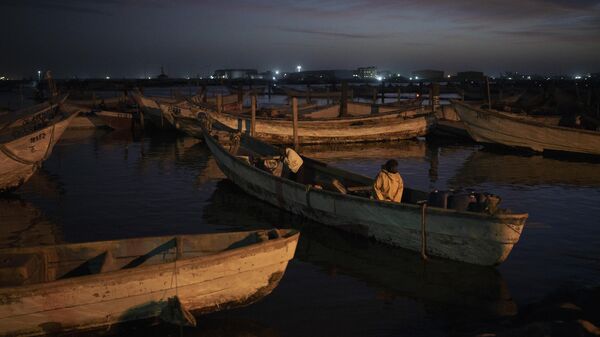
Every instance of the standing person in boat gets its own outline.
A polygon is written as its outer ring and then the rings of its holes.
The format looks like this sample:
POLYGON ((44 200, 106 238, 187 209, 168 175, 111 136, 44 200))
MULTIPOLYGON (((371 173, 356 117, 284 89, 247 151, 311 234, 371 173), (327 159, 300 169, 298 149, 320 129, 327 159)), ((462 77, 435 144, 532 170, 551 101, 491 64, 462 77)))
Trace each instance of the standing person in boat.
POLYGON ((376 200, 397 202, 401 202, 403 191, 403 181, 398 171, 398 162, 393 159, 389 159, 382 167, 377 177, 373 186, 374 193, 374 197, 376 200))

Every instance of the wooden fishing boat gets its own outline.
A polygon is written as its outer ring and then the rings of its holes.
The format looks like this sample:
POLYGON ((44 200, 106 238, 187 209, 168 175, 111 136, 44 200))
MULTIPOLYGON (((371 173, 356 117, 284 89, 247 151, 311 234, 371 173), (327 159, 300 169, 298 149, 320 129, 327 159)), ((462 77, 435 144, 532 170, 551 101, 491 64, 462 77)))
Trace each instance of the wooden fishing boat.
POLYGON ((7 335, 39 335, 58 332, 80 331, 129 321, 157 317, 171 319, 183 316, 182 322, 194 324, 196 320, 188 313, 201 314, 251 304, 270 293, 278 284, 284 273, 289 260, 293 258, 299 236, 298 231, 273 229, 247 232, 170 236, 8 249, 0 249, 0 270, 2 274, 0 292, 0 333, 7 335))
MULTIPOLYGON (((428 199, 428 193, 405 187, 402 203, 376 201, 368 197, 344 193, 331 188, 335 179, 349 191, 370 191, 373 185, 373 179, 332 167, 324 163, 304 157, 304 168, 321 189, 298 183, 275 175, 249 164, 249 157, 260 158, 279 158, 281 150, 243 134, 233 133, 235 139, 239 139, 238 144, 232 144, 229 150, 225 149, 209 131, 205 128, 205 140, 224 174, 247 193, 290 212, 302 215, 321 223, 370 237, 387 244, 421 252, 422 245, 426 245, 426 254, 481 265, 497 265, 505 260, 519 239, 528 214, 513 214, 500 212, 493 214, 465 212, 433 207, 428 207, 426 211, 426 230, 422 230, 422 209, 416 202, 428 199)), ((207 129, 212 124, 206 123, 207 129)), ((224 127, 218 124, 214 127, 224 127)))
MULTIPOLYGON (((426 311, 433 314, 439 309, 443 313, 452 312, 454 317, 461 317, 472 322, 473 317, 487 316, 495 317, 510 316, 517 313, 517 306, 508 286, 498 269, 440 259, 430 259, 425 264, 418 253, 381 244, 291 215, 285 217, 286 223, 294 223, 303 234, 296 251, 295 259, 319 266, 332 274, 349 276, 356 279, 371 288, 392 298, 413 299, 425 304, 426 311)), ((272 206, 244 193, 227 179, 218 181, 209 201, 203 209, 203 217, 213 224, 236 230, 236 219, 238 223, 262 223, 266 225, 280 223, 284 217, 272 206), (236 213, 224 214, 223 210, 236 209, 236 213)))
POLYGON ((154 127, 164 130, 176 130, 172 120, 167 119, 170 117, 164 115, 161 108, 161 104, 168 106, 181 102, 184 99, 179 99, 164 97, 149 97, 145 96, 139 92, 133 91, 129 93, 144 115, 144 118, 150 121, 154 127))
POLYGON ((51 155, 53 147, 58 141, 71 122, 80 112, 79 108, 64 104, 66 96, 53 102, 47 102, 16 112, 0 122, 0 193, 11 191, 19 187, 29 179, 41 164, 45 160, 51 155))
POLYGON ((125 130, 130 129, 134 127, 136 117, 133 112, 126 112, 110 111, 102 110, 100 111, 96 111, 94 114, 106 124, 109 127, 115 130, 125 130))
POLYGON ((564 127, 544 123, 533 118, 492 110, 484 109, 458 101, 453 101, 456 110, 472 138, 478 142, 504 145, 505 146, 530 149, 537 152, 552 151, 575 153, 589 155, 600 155, 600 132, 587 130, 564 127))
MULTIPOLYGON (((408 139, 426 135, 430 129, 434 126, 435 120, 434 116, 423 112, 422 107, 412 107, 385 113, 363 116, 335 117, 321 117, 327 115, 322 109, 320 114, 305 114, 298 120, 298 139, 300 144, 319 144, 365 142, 388 141, 408 139)), ((257 116, 255 126, 256 138, 275 144, 293 144, 293 126, 290 118, 272 118, 257 116)), ((206 110, 205 114, 210 119, 225 125, 230 128, 249 133, 251 126, 251 120, 250 116, 237 115, 225 112, 219 113, 213 110, 206 110)))

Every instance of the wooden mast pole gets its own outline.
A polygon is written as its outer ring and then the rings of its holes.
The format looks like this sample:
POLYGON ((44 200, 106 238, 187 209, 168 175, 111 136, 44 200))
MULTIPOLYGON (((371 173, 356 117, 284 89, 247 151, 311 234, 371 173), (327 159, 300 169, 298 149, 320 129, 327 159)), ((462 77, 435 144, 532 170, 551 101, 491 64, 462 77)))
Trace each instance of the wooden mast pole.
POLYGON ((297 97, 293 97, 292 100, 292 114, 293 130, 293 134, 294 150, 298 150, 299 145, 298 134, 298 102, 297 97))

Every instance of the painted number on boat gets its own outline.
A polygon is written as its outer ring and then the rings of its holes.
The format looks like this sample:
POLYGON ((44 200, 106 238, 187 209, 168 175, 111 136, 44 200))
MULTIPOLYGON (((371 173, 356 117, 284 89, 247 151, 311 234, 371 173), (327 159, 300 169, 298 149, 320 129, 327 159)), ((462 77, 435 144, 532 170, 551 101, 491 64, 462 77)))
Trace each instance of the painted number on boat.
POLYGON ((46 138, 46 134, 45 133, 41 133, 35 136, 30 138, 30 143, 34 143, 46 138))

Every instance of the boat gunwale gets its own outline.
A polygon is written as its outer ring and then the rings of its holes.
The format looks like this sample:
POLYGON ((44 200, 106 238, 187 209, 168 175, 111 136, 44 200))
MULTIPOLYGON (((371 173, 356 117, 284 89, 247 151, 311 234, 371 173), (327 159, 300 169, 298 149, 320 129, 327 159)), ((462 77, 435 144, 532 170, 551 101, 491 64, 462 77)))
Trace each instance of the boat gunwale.
MULTIPOLYGON (((530 214, 527 213, 491 214, 480 213, 476 212, 460 211, 435 207, 427 207, 428 211, 432 211, 444 215, 459 217, 476 218, 482 218, 488 220, 496 219, 503 222, 507 221, 516 220, 523 221, 527 219, 530 214)), ((319 190, 310 188, 307 192, 317 193, 321 193, 337 199, 349 199, 365 203, 369 203, 378 207, 397 208, 406 208, 411 211, 420 211, 421 207, 419 205, 407 203, 399 203, 388 201, 380 201, 357 196, 349 194, 343 194, 336 192, 323 189, 319 190)), ((305 189, 306 185, 302 184, 277 176, 271 174, 258 168, 248 164, 240 158, 229 153, 214 137, 207 133, 203 126, 206 143, 210 141, 214 143, 219 147, 221 151, 227 154, 231 158, 240 164, 249 167, 250 169, 270 177, 271 178, 292 186, 305 189)), ((340 171, 349 173, 355 176, 372 181, 373 179, 360 174, 355 173, 331 166, 323 162, 308 157, 300 156, 305 159, 324 166, 330 168, 340 171)), ((272 148, 274 147, 257 139, 252 140, 259 142, 272 148)), ((243 137, 247 137, 245 134, 243 137)))
MULTIPOLYGON (((381 120, 388 121, 394 118, 398 118, 403 117, 402 121, 416 120, 422 118, 426 118, 433 115, 429 112, 418 113, 412 116, 402 116, 403 113, 406 113, 412 110, 424 109, 418 105, 414 107, 408 107, 404 109, 400 109, 387 112, 379 113, 373 115, 361 116, 345 116, 342 118, 338 117, 316 118, 307 118, 305 119, 299 118, 298 123, 301 124, 313 124, 327 122, 333 124, 338 123, 366 121, 370 121, 374 120, 377 121, 381 120)), ((223 111, 224 112, 218 112, 213 109, 199 108, 204 109, 203 113, 211 114, 224 115, 232 118, 249 120, 252 116, 238 115, 223 111)), ((256 121, 267 122, 271 122, 279 124, 288 124, 291 122, 291 118, 277 118, 260 116, 256 116, 256 121)), ((332 105, 325 108, 331 107, 337 105, 332 105)))
MULTIPOLYGON (((125 269, 120 269, 99 273, 24 285, 0 287, 0 296, 16 296, 35 291, 50 292, 54 289, 71 285, 76 285, 80 286, 90 282, 101 282, 102 280, 116 278, 120 274, 124 274, 121 280, 154 271, 173 271, 176 264, 177 269, 198 263, 207 262, 216 262, 245 252, 268 248, 274 246, 277 248, 282 248, 293 241, 297 241, 301 232, 295 229, 275 229, 280 233, 285 230, 286 234, 266 241, 258 242, 249 245, 218 251, 214 253, 200 256, 178 259, 168 262, 154 264, 125 269)), ((25 247, 5 248, 0 250, 0 254, 11 251, 25 250, 44 249, 48 249, 52 247, 79 246, 85 247, 88 244, 99 245, 107 243, 137 239, 175 239, 182 236, 190 236, 188 235, 174 235, 168 236, 133 238, 118 240, 96 241, 85 243, 70 243, 55 245, 25 247)), ((192 236, 201 236, 219 234, 225 235, 246 233, 250 234, 258 232, 267 232, 274 229, 265 229, 263 230, 198 234, 192 234, 192 236)))

